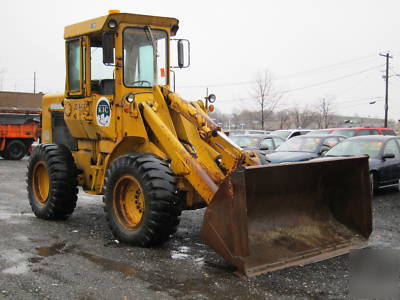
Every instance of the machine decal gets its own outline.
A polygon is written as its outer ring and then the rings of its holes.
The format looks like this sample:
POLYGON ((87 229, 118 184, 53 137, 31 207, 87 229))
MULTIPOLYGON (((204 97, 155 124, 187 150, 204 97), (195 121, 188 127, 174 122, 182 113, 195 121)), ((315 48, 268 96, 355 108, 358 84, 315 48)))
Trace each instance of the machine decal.
POLYGON ((110 104, 107 98, 103 97, 101 97, 98 101, 96 107, 96 119, 99 126, 109 126, 111 117, 111 113, 110 104))

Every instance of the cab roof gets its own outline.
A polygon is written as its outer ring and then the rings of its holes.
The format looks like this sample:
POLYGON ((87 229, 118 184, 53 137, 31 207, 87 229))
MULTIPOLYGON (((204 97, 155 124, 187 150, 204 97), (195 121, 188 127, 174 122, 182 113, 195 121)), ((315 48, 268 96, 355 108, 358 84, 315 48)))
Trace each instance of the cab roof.
POLYGON ((118 22, 118 24, 123 23, 138 25, 152 25, 164 27, 169 27, 171 34, 171 36, 175 35, 179 27, 179 22, 177 19, 173 18, 154 16, 134 14, 124 13, 111 13, 111 14, 89 20, 66 26, 64 32, 64 38, 67 39, 79 36, 102 31, 108 29, 107 27, 108 21, 112 19, 118 22))

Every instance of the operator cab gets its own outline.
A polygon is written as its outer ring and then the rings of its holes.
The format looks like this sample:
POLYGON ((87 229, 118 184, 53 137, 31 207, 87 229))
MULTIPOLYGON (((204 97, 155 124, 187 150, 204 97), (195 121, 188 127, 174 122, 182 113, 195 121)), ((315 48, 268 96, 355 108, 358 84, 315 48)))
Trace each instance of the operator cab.
MULTIPOLYGON (((170 85, 170 64, 169 57, 170 37, 176 34, 178 27, 178 20, 171 18, 149 16, 130 14, 123 14, 116 11, 110 11, 110 15, 65 27, 67 72, 66 93, 66 98, 82 98, 89 97, 94 94, 115 96, 116 84, 121 84, 120 90, 143 89, 151 88, 155 85, 161 85, 166 86, 170 85)), ((189 48, 188 40, 177 40, 178 58, 178 67, 188 67, 189 63, 188 55, 189 51, 184 55, 184 43, 189 48)))

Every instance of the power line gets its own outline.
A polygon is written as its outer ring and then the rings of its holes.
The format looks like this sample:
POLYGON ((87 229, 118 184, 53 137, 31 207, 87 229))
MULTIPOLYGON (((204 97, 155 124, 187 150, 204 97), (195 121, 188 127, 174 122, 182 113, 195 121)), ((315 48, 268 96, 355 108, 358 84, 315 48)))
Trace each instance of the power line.
POLYGON ((299 72, 283 76, 280 76, 279 79, 289 78, 292 77, 308 73, 318 71, 325 69, 329 69, 338 66, 351 63, 353 62, 362 60, 366 58, 371 58, 366 61, 368 61, 375 58, 376 60, 375 54, 371 55, 370 55, 354 59, 344 61, 330 65, 326 66, 299 72))
MULTIPOLYGON (((347 78, 361 74, 378 68, 383 66, 382 63, 381 65, 375 66, 371 68, 365 69, 361 71, 353 73, 338 77, 334 78, 324 81, 304 86, 292 89, 282 91, 281 93, 284 94, 297 91, 322 85, 347 78)), ((235 99, 242 101, 255 100, 255 96, 250 98, 243 98, 235 99)), ((232 100, 222 100, 219 102, 225 102, 230 101, 232 100)))
MULTIPOLYGON (((282 76, 281 76, 275 79, 279 80, 292 77, 294 77, 300 75, 317 71, 325 69, 329 69, 338 66, 352 63, 357 61, 364 60, 367 58, 374 58, 375 54, 374 55, 370 55, 348 60, 333 64, 316 68, 308 70, 282 76)), ((243 85, 252 84, 256 81, 254 80, 250 80, 252 81, 243 81, 228 83, 215 84, 201 85, 197 85, 179 86, 179 88, 205 88, 210 87, 208 88, 223 87, 236 86, 243 85)))
POLYGON ((314 84, 308 85, 301 87, 296 88, 287 90, 285 90, 281 93, 287 93, 300 90, 314 87, 332 82, 343 79, 358 75, 363 73, 379 68, 377 67, 381 67, 384 65, 379 65, 371 68, 365 69, 361 71, 349 74, 342 76, 319 82, 314 84))

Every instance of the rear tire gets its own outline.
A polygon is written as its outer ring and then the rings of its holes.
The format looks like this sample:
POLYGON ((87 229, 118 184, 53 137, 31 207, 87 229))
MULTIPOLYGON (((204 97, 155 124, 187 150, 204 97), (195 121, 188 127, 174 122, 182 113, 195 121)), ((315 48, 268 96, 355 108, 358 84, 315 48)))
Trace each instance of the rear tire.
POLYGON ((78 190, 77 187, 77 172, 73 157, 69 149, 62 145, 52 144, 40 144, 32 153, 29 160, 27 176, 27 188, 30 205, 33 211, 36 216, 43 219, 60 220, 65 220, 72 214, 76 206, 78 190))
POLYGON ((13 140, 8 143, 7 144, 6 148, 3 152, 2 156, 6 159, 11 160, 19 160, 23 158, 26 155, 27 151, 27 147, 25 143, 19 140, 13 140))
POLYGON ((137 246, 146 247, 160 245, 169 239, 172 234, 176 232, 179 221, 180 210, 177 208, 176 181, 174 175, 166 163, 160 159, 150 154, 142 153, 125 155, 118 158, 111 163, 106 175, 103 200, 105 204, 104 208, 109 226, 112 232, 117 239, 122 242, 137 246))

